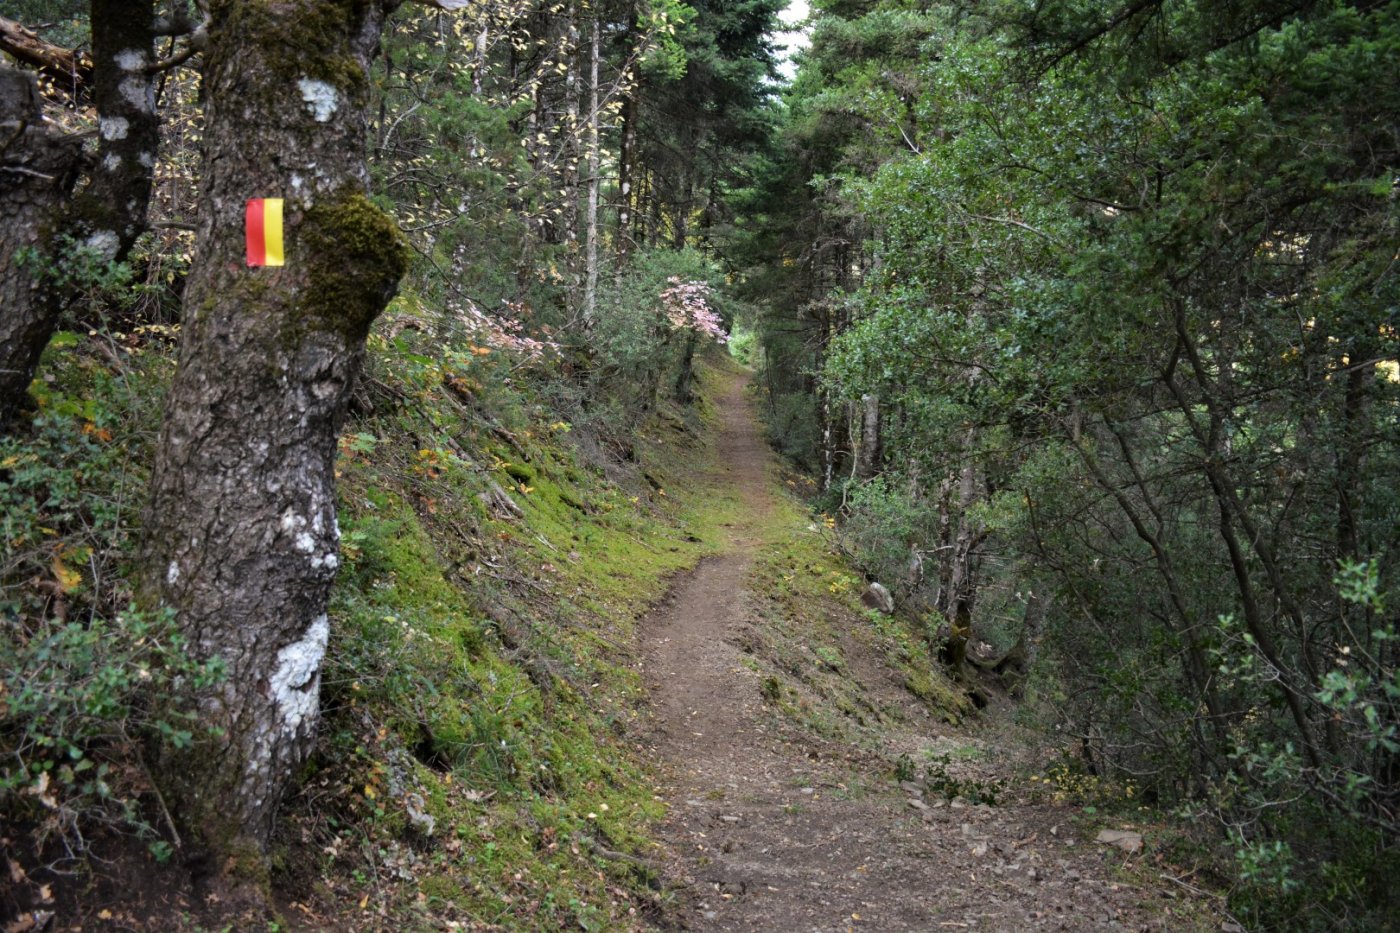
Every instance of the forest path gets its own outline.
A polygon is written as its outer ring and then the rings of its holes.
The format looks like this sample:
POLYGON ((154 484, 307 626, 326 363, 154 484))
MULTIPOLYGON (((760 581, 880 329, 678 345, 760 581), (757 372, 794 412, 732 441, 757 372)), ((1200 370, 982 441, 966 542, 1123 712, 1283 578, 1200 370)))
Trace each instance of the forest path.
MULTIPOLYGON (((805 528, 779 529, 774 461, 743 394, 748 378, 735 375, 720 400, 719 482, 733 484, 743 506, 722 551, 682 579, 642 626, 643 667, 656 722, 652 740, 667 776, 660 792, 670 811, 662 835, 670 850, 669 883, 681 891, 677 921, 682 929, 756 931, 1193 929, 1197 924, 1173 912, 1197 913, 1166 881, 1141 887, 1142 872, 1126 872, 1124 853, 1087 841, 1074 811, 1062 805, 1005 802, 993 807, 946 801, 890 779, 888 757, 814 735, 781 718, 763 702, 760 674, 745 664, 739 641, 745 628, 758 623, 752 570, 763 541, 805 528)), ((992 743, 936 725, 926 716, 884 747, 936 754, 939 748, 965 753, 945 768, 962 779, 1004 779, 1011 769, 992 743)), ((849 671, 886 702, 909 703, 873 651, 850 659, 849 671)))

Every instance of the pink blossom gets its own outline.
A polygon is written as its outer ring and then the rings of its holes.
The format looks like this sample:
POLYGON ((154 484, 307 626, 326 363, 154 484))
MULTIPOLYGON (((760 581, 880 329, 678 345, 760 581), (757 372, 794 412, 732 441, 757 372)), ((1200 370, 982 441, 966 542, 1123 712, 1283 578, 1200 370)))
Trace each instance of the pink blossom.
POLYGON ((677 275, 668 279, 670 287, 664 290, 660 296, 664 313, 674 330, 691 330, 702 335, 712 337, 722 344, 726 342, 729 336, 725 330, 718 314, 709 304, 713 289, 703 281, 682 281, 677 275))
POLYGON ((496 349, 519 354, 531 360, 538 359, 547 353, 557 353, 560 347, 555 341, 538 339, 528 335, 520 318, 529 314, 529 308, 522 304, 508 301, 503 302, 505 314, 495 316, 484 313, 472 301, 452 302, 449 307, 465 330, 486 345, 496 349))

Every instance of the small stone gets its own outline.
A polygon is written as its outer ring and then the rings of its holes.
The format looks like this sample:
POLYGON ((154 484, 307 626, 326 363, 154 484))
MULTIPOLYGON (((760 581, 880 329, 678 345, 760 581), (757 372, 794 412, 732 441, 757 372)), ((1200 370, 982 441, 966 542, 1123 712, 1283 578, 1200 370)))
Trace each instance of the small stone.
POLYGON ((719 818, 723 821, 729 823, 736 823, 740 822, 740 817, 733 815, 723 815, 719 818))
POLYGON ((1135 854, 1141 851, 1143 847, 1143 838, 1141 834, 1133 831, 1113 830, 1106 829, 1099 832, 1094 841, 1101 843, 1114 846, 1130 854, 1135 854))
POLYGON ((860 598, 863 605, 887 615, 892 614, 895 608, 893 598, 888 589, 878 582, 872 582, 860 598))
POLYGON ((919 811, 926 811, 929 809, 927 804, 920 800, 916 799, 909 799, 907 802, 908 806, 919 811))

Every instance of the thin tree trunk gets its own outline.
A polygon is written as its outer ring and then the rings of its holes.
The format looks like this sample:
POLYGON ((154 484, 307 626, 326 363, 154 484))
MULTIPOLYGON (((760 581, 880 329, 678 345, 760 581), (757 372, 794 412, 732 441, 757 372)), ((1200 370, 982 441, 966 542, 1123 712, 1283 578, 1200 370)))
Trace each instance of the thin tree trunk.
MULTIPOLYGON (((637 133, 641 76, 637 74, 632 80, 634 84, 624 92, 621 119, 621 134, 618 164, 618 209, 617 232, 615 244, 616 276, 621 276, 635 244, 632 227, 635 201, 633 188, 636 175, 637 133)), ((639 26, 634 6, 629 18, 629 34, 636 36, 639 26)))
POLYGON ((688 406, 694 399, 692 389, 694 370, 694 355, 697 348, 698 337, 694 331, 689 331, 686 337, 677 378, 674 387, 674 400, 680 404, 688 406))
POLYGON ((590 94, 588 130, 588 194, 586 224, 585 287, 584 293, 583 316, 585 328, 591 328, 596 318, 596 310, 598 275, 599 203, 601 176, 600 136, 599 131, 600 109, 599 80, 601 49, 601 29, 599 17, 595 13, 592 23, 592 34, 590 54, 590 94))
POLYGON ((30 74, 0 65, 0 216, 4 216, 5 232, 0 238, 0 431, 27 405, 27 390, 40 356, 54 329, 54 311, 34 258, 48 255, 48 245, 75 182, 81 155, 81 140, 60 136, 44 125, 36 83, 30 74))
POLYGON ((580 43, 579 12, 577 0, 573 0, 568 6, 566 45, 565 108, 564 137, 561 156, 563 160, 561 194, 563 199, 562 218, 564 239, 570 276, 569 287, 572 308, 578 308, 577 284, 579 227, 580 107, 579 99, 580 43))
POLYGON ((368 200, 365 144, 369 67, 390 2, 347 4, 334 0, 293 0, 275 5, 211 1, 210 45, 202 77, 206 96, 205 165, 199 205, 196 257, 187 285, 179 365, 169 396, 144 520, 142 599, 173 608, 194 655, 224 659, 228 679, 203 698, 203 719, 220 731, 189 750, 165 749, 162 773, 177 816, 216 872, 239 872, 258 862, 271 834, 278 803, 315 742, 321 664, 329 633, 326 602, 339 559, 333 472, 337 440, 370 325, 393 294, 407 266, 407 251, 393 221, 368 200), (244 209, 247 198, 284 197, 286 266, 249 268, 244 261, 244 209))
POLYGON ((958 475, 957 533, 954 538, 947 578, 946 617, 951 630, 945 660, 956 675, 965 673, 967 644, 972 634, 972 612, 976 596, 976 563, 973 555, 986 533, 970 513, 977 496, 979 480, 976 464, 971 455, 976 438, 976 427, 970 427, 963 456, 967 458, 958 475))
POLYGON ((864 481, 874 477, 878 466, 880 450, 880 409, 878 395, 866 394, 861 396, 860 415, 860 443, 857 454, 854 473, 856 479, 864 481))
POLYGON ((483 94, 485 73, 487 68, 487 54, 489 46, 489 37, 490 15, 489 11, 483 11, 481 27, 476 37, 475 43, 472 82, 472 93, 475 98, 481 98, 483 94))

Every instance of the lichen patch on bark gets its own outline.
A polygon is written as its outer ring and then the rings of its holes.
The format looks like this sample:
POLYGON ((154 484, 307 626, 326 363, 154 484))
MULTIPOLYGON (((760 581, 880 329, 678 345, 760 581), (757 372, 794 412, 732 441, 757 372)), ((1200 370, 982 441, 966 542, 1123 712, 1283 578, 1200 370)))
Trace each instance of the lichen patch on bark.
POLYGON ((324 81, 308 78, 301 78, 297 83, 304 103, 317 122, 328 122, 334 115, 340 104, 340 96, 335 87, 324 81))
POLYGON ((301 639, 283 647, 277 655, 277 667, 269 679, 268 685, 274 707, 274 727, 284 735, 291 736, 298 733, 302 725, 317 714, 319 676, 321 664, 328 643, 329 631, 328 615, 323 614, 317 617, 301 639))

